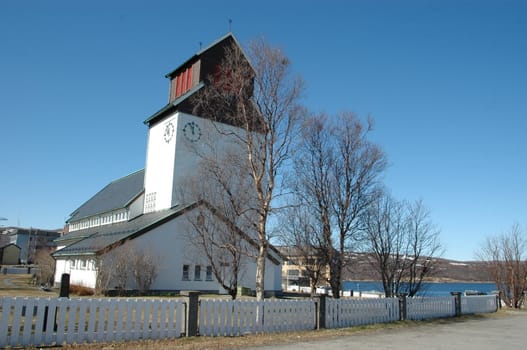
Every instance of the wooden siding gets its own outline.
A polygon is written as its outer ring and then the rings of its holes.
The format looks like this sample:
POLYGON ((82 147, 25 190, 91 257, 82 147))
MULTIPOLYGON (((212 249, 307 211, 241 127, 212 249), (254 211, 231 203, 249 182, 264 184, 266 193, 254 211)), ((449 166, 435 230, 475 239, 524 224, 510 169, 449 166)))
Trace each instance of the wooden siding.
POLYGON ((187 92, 199 83, 199 72, 200 62, 199 60, 181 70, 171 77, 170 85, 169 102, 171 102, 187 92))

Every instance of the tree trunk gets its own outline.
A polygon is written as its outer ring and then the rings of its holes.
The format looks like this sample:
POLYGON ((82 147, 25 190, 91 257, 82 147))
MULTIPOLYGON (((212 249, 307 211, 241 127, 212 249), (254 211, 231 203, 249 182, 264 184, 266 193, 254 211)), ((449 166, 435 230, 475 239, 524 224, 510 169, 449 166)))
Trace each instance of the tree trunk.
POLYGON ((256 269, 256 297, 258 301, 264 300, 265 284, 264 282, 265 278, 265 272, 266 248, 266 244, 260 244, 256 261, 257 264, 256 269))
POLYGON ((330 283, 332 291, 333 297, 334 298, 340 298, 341 283, 342 277, 342 266, 343 266, 341 253, 337 255, 339 256, 334 257, 334 261, 332 263, 333 267, 330 272, 330 283))

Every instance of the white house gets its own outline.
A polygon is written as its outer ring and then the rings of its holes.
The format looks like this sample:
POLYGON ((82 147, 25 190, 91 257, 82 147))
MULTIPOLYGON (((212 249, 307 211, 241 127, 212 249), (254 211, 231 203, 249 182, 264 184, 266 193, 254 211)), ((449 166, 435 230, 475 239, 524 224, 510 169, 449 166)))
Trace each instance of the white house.
MULTIPOLYGON (((151 289, 169 291, 196 290, 200 291, 225 292, 215 279, 207 260, 197 247, 189 243, 189 222, 188 217, 207 204, 202 201, 184 199, 181 190, 191 178, 200 180, 199 153, 204 152, 212 145, 215 152, 225 152, 235 150, 237 146, 227 138, 225 130, 232 134, 243 132, 235 126, 214 122, 204 117, 192 115, 193 107, 191 97, 206 85, 208 79, 220 63, 228 45, 239 45, 233 35, 229 33, 194 55, 184 63, 166 76, 170 80, 169 103, 145 121, 148 128, 148 142, 145 168, 114 181, 109 184, 73 212, 67 222, 67 234, 56 240, 59 249, 53 255, 56 260, 55 283, 59 282, 63 273, 70 273, 70 283, 95 288, 97 276, 96 258, 110 251, 117 251, 131 245, 156 257, 158 264, 158 274, 151 289)), ((281 256, 275 248, 270 248, 266 264, 265 287, 267 293, 278 293, 281 289, 281 256)), ((249 258, 239 276, 239 286, 255 289, 256 263, 249 258)), ((250 233, 240 232, 240 240, 246 241, 248 246, 254 245, 250 233)))

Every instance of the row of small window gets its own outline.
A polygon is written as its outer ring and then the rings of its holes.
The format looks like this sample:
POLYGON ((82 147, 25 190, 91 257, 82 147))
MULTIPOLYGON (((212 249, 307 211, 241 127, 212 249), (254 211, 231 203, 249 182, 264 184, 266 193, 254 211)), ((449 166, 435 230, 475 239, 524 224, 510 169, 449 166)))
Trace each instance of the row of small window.
POLYGON ((124 211, 116 212, 103 216, 92 217, 70 225, 70 231, 74 231, 87 228, 94 227, 101 225, 110 224, 116 222, 126 221, 128 218, 128 213, 124 211))
MULTIPOLYGON (((195 265, 194 268, 194 273, 193 280, 197 281, 201 281, 202 279, 202 266, 200 265, 195 265)), ((191 280, 190 271, 190 265, 183 265, 182 278, 182 280, 186 281, 190 281, 191 280)), ((206 266, 205 273, 205 281, 212 281, 213 277, 212 266, 206 266)))
POLYGON ((70 269, 77 270, 95 270, 95 264, 93 260, 80 259, 78 260, 71 260, 69 261, 70 265, 70 269))
POLYGON ((317 259, 313 258, 308 258, 306 263, 306 259, 298 259, 300 260, 293 259, 289 259, 285 261, 284 261, 283 265, 291 265, 295 266, 304 265, 314 265, 317 263, 317 259))

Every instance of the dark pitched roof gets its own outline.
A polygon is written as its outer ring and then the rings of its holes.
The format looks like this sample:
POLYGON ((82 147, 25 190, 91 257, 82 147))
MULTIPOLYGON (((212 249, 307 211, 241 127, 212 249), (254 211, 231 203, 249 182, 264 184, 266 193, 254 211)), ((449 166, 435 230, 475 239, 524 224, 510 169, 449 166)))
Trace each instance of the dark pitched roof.
POLYGON ((170 103, 166 105, 158 111, 144 121, 144 124, 149 124, 159 118, 166 115, 171 112, 177 110, 179 106, 188 101, 191 96, 204 87, 205 83, 201 82, 194 87, 188 91, 184 94, 180 96, 170 103))
POLYGON ((228 33, 219 38, 213 42, 209 45, 203 48, 198 51, 192 56, 176 68, 164 76, 167 78, 171 77, 174 74, 180 69, 184 67, 189 63, 194 60, 198 58, 211 49, 225 41, 231 41, 235 43, 241 50, 241 46, 238 41, 232 33, 228 31, 228 33))
POLYGON ((10 243, 8 244, 7 244, 3 246, 0 247, 0 251, 5 249, 6 248, 10 246, 13 246, 19 249, 21 249, 21 247, 14 243, 10 243))
POLYGON ((135 218, 129 221, 82 230, 77 231, 67 234, 66 237, 74 234, 85 238, 53 253, 53 257, 83 255, 95 255, 120 244, 127 239, 131 239, 141 235, 151 230, 156 227, 165 223, 196 207, 200 203, 194 203, 186 206, 179 206, 169 209, 142 215, 135 218))
POLYGON ((143 169, 121 178, 114 181, 109 184, 87 201, 71 214, 67 222, 71 223, 87 217, 126 207, 134 199, 143 192, 144 186, 144 169, 143 169))

